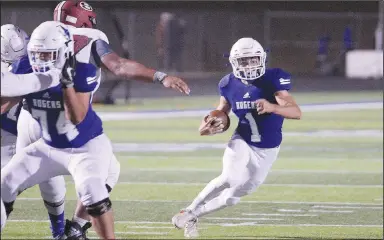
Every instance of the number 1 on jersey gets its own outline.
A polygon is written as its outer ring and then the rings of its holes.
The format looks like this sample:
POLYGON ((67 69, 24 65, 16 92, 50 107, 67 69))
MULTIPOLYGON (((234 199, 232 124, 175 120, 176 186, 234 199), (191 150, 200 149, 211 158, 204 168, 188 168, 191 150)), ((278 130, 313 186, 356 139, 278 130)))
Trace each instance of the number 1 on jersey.
POLYGON ((254 142, 259 142, 261 141, 261 137, 259 133, 257 124, 252 114, 253 113, 247 112, 249 113, 246 113, 245 117, 248 121, 251 129, 251 141, 254 142))

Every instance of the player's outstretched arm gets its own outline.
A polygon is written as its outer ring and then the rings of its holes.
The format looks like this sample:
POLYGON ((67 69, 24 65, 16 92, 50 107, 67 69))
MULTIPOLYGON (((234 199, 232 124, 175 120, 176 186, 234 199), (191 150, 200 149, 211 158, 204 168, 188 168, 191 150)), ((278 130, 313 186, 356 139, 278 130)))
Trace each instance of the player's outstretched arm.
POLYGON ((137 62, 120 57, 115 53, 113 52, 106 55, 101 58, 102 63, 106 66, 106 68, 116 75, 126 79, 134 79, 143 81, 148 82, 158 82, 162 83, 165 87, 174 89, 179 91, 182 93, 189 94, 190 90, 187 84, 180 78, 173 76, 169 76, 161 72, 158 72, 153 69, 147 67, 137 62))
POLYGON ((293 119, 301 119, 302 114, 300 108, 297 104, 292 95, 291 96, 287 90, 280 90, 282 91, 277 91, 275 94, 275 98, 278 104, 273 104, 264 99, 260 99, 256 100, 258 114, 270 113, 274 113, 283 116, 284 118, 293 119))
POLYGON ((49 88, 57 86, 60 82, 60 71, 55 69, 50 70, 50 71, 43 73, 16 74, 8 72, 1 72, 1 97, 14 97, 23 96, 28 94, 45 90, 49 88))
POLYGON ((158 82, 162 83, 165 87, 174 89, 186 94, 189 94, 190 90, 187 84, 181 79, 173 76, 169 76, 166 74, 147 67, 137 62, 128 59, 122 58, 115 53, 110 47, 106 41, 100 39, 94 42, 93 51, 97 57, 97 61, 106 68, 114 74, 125 79, 133 79, 148 82, 158 82))
MULTIPOLYGON (((212 117, 208 116, 210 115, 206 115, 203 119, 201 123, 199 128, 199 132, 201 136, 210 135, 212 135, 223 132, 225 127, 221 119, 220 118, 212 117)), ((225 112, 228 115, 231 109, 231 106, 222 95, 220 98, 219 106, 215 109, 225 112)))

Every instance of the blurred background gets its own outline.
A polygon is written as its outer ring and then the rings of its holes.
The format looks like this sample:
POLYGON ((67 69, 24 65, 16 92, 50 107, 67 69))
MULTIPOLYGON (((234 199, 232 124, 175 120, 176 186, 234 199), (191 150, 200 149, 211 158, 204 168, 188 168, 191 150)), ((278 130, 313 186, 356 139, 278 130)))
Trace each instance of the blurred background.
MULTIPOLYGON (((161 85, 134 81, 122 81, 105 72, 93 106, 102 119, 104 130, 113 143, 114 151, 121 165, 120 180, 111 195, 115 216, 115 227, 118 238, 181 239, 184 235, 170 224, 171 217, 190 202, 209 181, 220 174, 223 150, 236 127, 237 119, 231 114, 231 127, 224 133, 207 137, 200 137, 197 130, 203 116, 216 107, 219 99, 217 85, 222 76, 232 70, 226 56, 237 39, 243 37, 252 37, 258 40, 268 52, 267 59, 269 67, 280 67, 292 74, 292 93, 303 111, 303 117, 300 121, 286 120, 283 127, 283 140, 279 156, 265 182, 255 193, 243 198, 239 204, 198 220, 201 236, 214 239, 341 239, 383 239, 383 12, 383 1, 310 1, 200 2, 173 1, 169 2, 89 1, 98 14, 97 25, 108 37, 113 48, 118 54, 149 66, 184 78, 191 87, 191 96, 184 96, 161 85)), ((1 237, 7 239, 47 238, 50 231, 38 187, 23 192, 16 201, 15 208, 1 237)), ((40 22, 53 19, 53 10, 59 1, 1 1, 1 24, 13 23, 30 33, 40 22)), ((67 177, 66 215, 70 219, 77 200, 72 179, 67 177)), ((90 231, 89 236, 95 236, 95 232, 90 231)))
MULTIPOLYGON (((216 94, 216 85, 222 75, 232 70, 225 56, 238 38, 250 36, 258 40, 268 52, 268 67, 280 67, 293 74, 294 90, 365 89, 376 89, 381 82, 373 79, 383 79, 382 66, 383 6, 382 1, 369 1, 365 2, 353 1, 307 2, 303 1, 272 2, 203 2, 173 1, 169 2, 101 1, 89 1, 98 14, 97 27, 106 33, 114 50, 122 56, 128 57, 153 68, 158 69, 184 77, 192 87, 192 94, 197 95, 216 94), (346 64, 347 51, 364 50, 350 56, 349 65, 346 64), (346 81, 345 77, 356 78, 368 78, 368 80, 350 80, 346 81)), ((18 25, 29 33, 41 22, 52 19, 52 13, 57 1, 30 1, 26 4, 21 1, 1 1, 1 24, 10 23, 18 25)), ((119 79, 106 73, 101 91, 98 90, 97 99, 111 103, 116 98, 174 96, 174 93, 145 84, 134 82, 117 86, 119 79)))

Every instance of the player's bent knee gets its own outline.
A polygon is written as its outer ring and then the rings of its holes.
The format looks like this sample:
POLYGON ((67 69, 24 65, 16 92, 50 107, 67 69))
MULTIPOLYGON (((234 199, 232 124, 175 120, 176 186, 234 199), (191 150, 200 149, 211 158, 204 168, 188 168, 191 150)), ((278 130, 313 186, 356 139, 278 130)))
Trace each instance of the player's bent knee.
POLYGON ((88 206, 86 206, 86 210, 90 216, 91 215, 93 217, 97 217, 102 215, 107 212, 111 210, 112 206, 112 204, 109 198, 109 197, 102 200, 101 201, 88 206))
POLYGON ((1 195, 4 201, 11 202, 15 200, 19 192, 18 184, 14 184, 12 181, 13 177, 14 178, 12 174, 7 176, 2 175, 1 182, 1 195))
POLYGON ((14 201, 10 202, 3 202, 5 210, 6 216, 8 217, 13 210, 14 201))
POLYGON ((41 195, 44 201, 52 203, 56 203, 61 201, 65 198, 66 190, 65 181, 63 176, 59 176, 49 179, 48 181, 40 183, 39 186, 41 195))
POLYGON ((7 216, 6 212, 5 207, 2 200, 1 201, 1 231, 4 227, 6 222, 7 216))
POLYGON ((80 198, 81 201, 84 206, 89 206, 99 202, 104 199, 108 198, 109 194, 107 189, 105 185, 105 181, 98 177, 89 177, 87 178, 82 180, 82 182, 76 182, 76 189, 80 198))
POLYGON ((230 197, 226 199, 226 205, 228 206, 232 206, 238 204, 240 202, 240 198, 236 197, 230 197))

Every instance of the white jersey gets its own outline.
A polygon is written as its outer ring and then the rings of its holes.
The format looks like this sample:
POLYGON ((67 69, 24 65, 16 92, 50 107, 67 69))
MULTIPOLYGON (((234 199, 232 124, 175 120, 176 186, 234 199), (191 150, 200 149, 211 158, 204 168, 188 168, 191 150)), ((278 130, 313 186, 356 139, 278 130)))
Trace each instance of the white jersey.
POLYGON ((97 40, 102 40, 108 43, 109 43, 109 41, 106 35, 101 31, 97 29, 85 28, 77 28, 72 26, 68 26, 70 31, 73 35, 74 41, 74 50, 76 55, 76 59, 80 62, 87 63, 93 63, 94 58, 92 55, 92 47, 93 43, 97 40))
POLYGON ((97 29, 87 28, 77 28, 72 26, 68 26, 70 31, 73 35, 74 41, 74 53, 75 51, 77 61, 85 63, 90 63, 94 65, 98 68, 97 73, 97 78, 99 83, 101 80, 101 69, 96 62, 97 56, 94 56, 95 52, 92 51, 92 47, 95 41, 102 40, 109 44, 109 41, 106 35, 101 31, 97 29))

